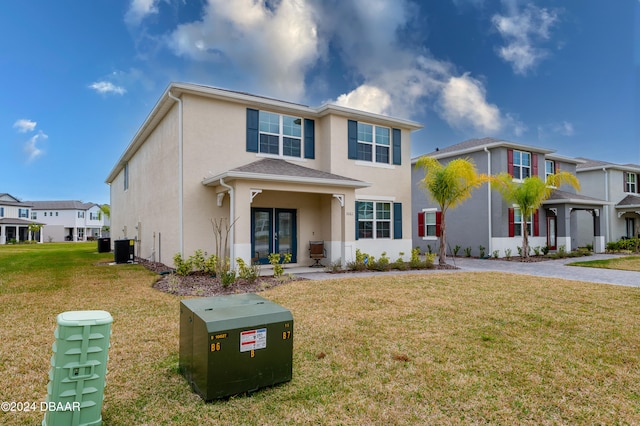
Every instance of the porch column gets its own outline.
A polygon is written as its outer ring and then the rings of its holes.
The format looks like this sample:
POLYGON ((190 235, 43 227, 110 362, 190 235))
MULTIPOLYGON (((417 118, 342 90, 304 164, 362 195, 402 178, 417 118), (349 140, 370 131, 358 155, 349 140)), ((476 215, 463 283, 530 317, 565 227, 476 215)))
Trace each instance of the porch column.
POLYGON ((571 251, 571 236, 570 232, 571 228, 571 220, 570 216, 571 210, 568 206, 564 205, 558 205, 557 226, 557 247, 564 246, 566 251, 571 251))
POLYGON ((6 226, 4 225, 0 225, 0 244, 6 244, 6 226))
POLYGON ((605 251, 605 238, 601 234, 601 220, 600 209, 592 209, 591 212, 593 219, 594 238, 593 247, 594 253, 601 253, 605 251))

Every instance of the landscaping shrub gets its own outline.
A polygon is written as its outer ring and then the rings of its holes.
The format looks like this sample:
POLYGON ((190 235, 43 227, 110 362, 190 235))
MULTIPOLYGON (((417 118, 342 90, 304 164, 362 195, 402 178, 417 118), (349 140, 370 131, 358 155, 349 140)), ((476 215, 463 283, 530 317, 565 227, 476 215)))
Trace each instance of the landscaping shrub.
POLYGON ((252 284, 256 281, 260 274, 260 268, 259 264, 247 265, 241 257, 236 258, 236 262, 238 266, 238 276, 243 279, 245 279, 248 283, 252 284))
POLYGON ((185 276, 189 275, 193 271, 193 266, 190 259, 184 259, 180 253, 176 253, 173 258, 174 265, 175 267, 175 271, 178 275, 185 276))

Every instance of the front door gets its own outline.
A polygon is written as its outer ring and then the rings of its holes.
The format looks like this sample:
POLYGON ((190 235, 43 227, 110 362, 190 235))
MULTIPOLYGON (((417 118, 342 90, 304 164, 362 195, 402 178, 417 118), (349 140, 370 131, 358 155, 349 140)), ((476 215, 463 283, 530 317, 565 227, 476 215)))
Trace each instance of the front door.
POLYGON ((547 216, 547 247, 551 250, 557 250, 556 233, 557 231, 556 218, 555 216, 547 216))
POLYGON ((252 218, 251 222, 252 236, 252 245, 253 261, 263 264, 268 264, 268 255, 272 253, 279 253, 282 255, 290 252, 292 256, 291 263, 297 262, 296 256, 297 252, 296 213, 296 209, 260 208, 252 208, 252 218))

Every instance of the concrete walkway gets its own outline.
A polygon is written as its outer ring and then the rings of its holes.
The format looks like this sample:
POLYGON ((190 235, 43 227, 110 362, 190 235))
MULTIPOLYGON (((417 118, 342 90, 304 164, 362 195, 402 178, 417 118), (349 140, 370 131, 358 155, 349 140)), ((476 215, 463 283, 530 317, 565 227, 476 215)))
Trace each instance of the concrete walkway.
POLYGON ((383 274, 389 275, 406 274, 411 273, 416 274, 474 272, 500 272, 567 279, 589 282, 640 287, 640 272, 573 266, 569 266, 565 264, 580 261, 585 261, 616 258, 621 255, 597 254, 592 256, 535 262, 527 262, 491 260, 468 258, 447 258, 447 262, 460 268, 455 270, 393 271, 385 272, 365 272, 354 274, 332 274, 319 270, 312 272, 307 268, 297 271, 293 268, 287 271, 299 277, 313 280, 334 279, 356 276, 360 277, 373 276, 383 274))

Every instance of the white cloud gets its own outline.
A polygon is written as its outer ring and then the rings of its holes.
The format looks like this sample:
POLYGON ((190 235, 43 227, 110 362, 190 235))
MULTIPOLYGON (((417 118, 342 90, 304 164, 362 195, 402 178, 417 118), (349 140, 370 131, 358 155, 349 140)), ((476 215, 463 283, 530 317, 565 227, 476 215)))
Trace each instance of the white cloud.
POLYGON ((30 132, 34 130, 37 124, 36 122, 26 119, 18 119, 13 125, 13 127, 18 129, 18 132, 23 133, 30 132))
POLYGON ((448 123, 454 127, 460 127, 471 126, 476 130, 484 132, 486 134, 492 134, 500 130, 503 124, 501 115, 498 107, 486 101, 486 92, 482 83, 466 74, 459 77, 451 77, 443 89, 440 96, 439 103, 442 109, 442 116, 448 123))
POLYGON ((157 6, 158 0, 131 0, 130 6, 125 15, 125 22, 129 25, 137 25, 148 15, 153 14, 157 14, 158 10, 157 6))
POLYGON ((342 106, 359 109, 379 114, 388 114, 391 104, 391 97, 388 92, 377 87, 364 84, 347 94, 342 94, 336 99, 335 104, 342 106))
POLYGON ((492 18, 492 22, 507 44, 498 48, 497 52, 500 57, 511 65, 515 73, 523 75, 533 69, 545 58, 549 55, 549 51, 536 45, 550 39, 550 29, 558 20, 558 12, 544 8, 539 8, 534 5, 530 4, 522 11, 517 10, 517 4, 508 1, 506 5, 509 10, 507 15, 496 14, 492 18))
POLYGON ((574 125, 570 122, 563 120, 562 122, 550 123, 542 125, 539 125, 537 129, 538 133, 538 137, 540 140, 544 140, 550 137, 558 138, 555 135, 570 137, 575 135, 575 130, 574 125))
POLYGON ((564 136, 573 136, 575 132, 574 129, 573 124, 569 122, 565 121, 563 121, 563 122, 556 125, 554 129, 556 132, 564 136))
POLYGON ((125 87, 114 85, 113 83, 106 81, 99 81, 91 84, 89 87, 99 93, 104 94, 114 93, 116 94, 123 95, 126 91, 125 87))
POLYGON ((219 62, 223 66, 241 70, 249 70, 248 79, 255 79, 254 84, 262 88, 263 93, 282 97, 293 100, 300 100, 305 94, 305 73, 320 58, 322 51, 312 8, 303 0, 281 0, 275 8, 264 0, 208 0, 201 20, 181 25, 169 36, 168 43, 171 49, 178 55, 201 61, 219 62))
POLYGON ((27 162, 31 162, 43 154, 43 150, 36 145, 48 139, 48 135, 47 135, 40 130, 37 134, 32 137, 25 143, 23 148, 27 156, 27 162))

